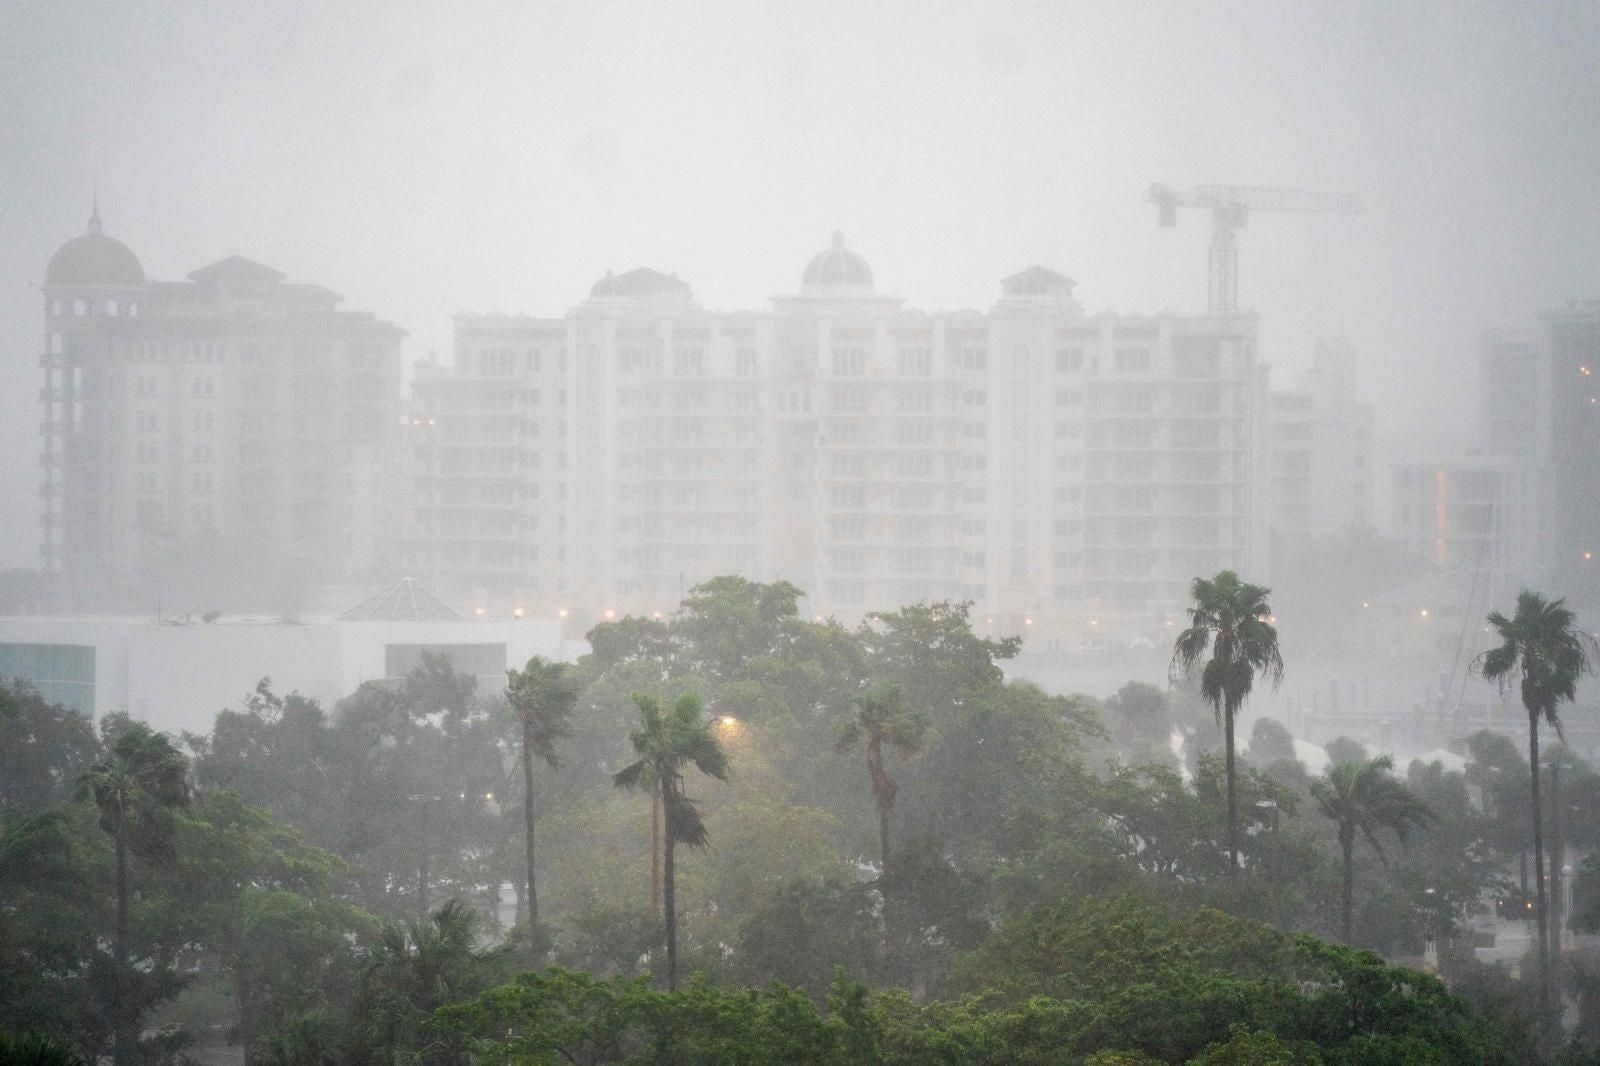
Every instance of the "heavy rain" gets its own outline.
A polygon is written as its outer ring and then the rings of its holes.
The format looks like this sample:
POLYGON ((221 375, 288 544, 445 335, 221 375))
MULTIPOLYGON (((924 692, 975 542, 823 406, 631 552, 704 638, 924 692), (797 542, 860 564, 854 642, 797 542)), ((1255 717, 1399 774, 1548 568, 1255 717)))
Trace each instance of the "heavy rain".
POLYGON ((0 9, 0 1063, 133 1066, 475 1066, 479 1064, 1600 1064, 1600 685, 1600 6, 1588 2, 806 3, 57 2, 0 9))

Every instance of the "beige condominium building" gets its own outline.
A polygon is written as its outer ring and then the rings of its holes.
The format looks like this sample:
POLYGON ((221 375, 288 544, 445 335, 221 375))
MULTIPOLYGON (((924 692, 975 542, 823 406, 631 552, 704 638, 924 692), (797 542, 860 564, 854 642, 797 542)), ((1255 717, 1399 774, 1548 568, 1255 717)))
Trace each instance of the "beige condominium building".
POLYGON ((454 367, 419 366, 407 428, 415 505, 404 532, 403 563, 417 577, 483 611, 567 612, 578 620, 672 611, 686 589, 719 573, 794 582, 808 593, 807 610, 848 620, 921 600, 971 599, 976 622, 1057 647, 1155 634, 1178 619, 1190 579, 1226 567, 1253 568, 1265 550, 1265 514, 1255 501, 1257 420, 1264 410, 1252 315, 1213 317, 1086 315, 1073 296, 1074 281, 1041 266, 1007 277, 991 310, 928 314, 877 291, 871 267, 838 236, 803 268, 799 289, 760 311, 713 312, 696 303, 688 282, 644 268, 604 278, 563 318, 459 316, 454 367))
POLYGON ((59 575, 66 599, 105 608, 120 601, 175 611, 294 606, 313 584, 370 580, 386 572, 385 540, 400 516, 404 488, 394 459, 400 452, 400 329, 369 314, 339 310, 341 296, 317 285, 290 283, 276 270, 236 256, 196 270, 183 282, 149 281, 133 251, 105 233, 96 209, 85 234, 68 241, 51 258, 42 287, 45 309, 42 404, 42 551, 44 567, 59 575))

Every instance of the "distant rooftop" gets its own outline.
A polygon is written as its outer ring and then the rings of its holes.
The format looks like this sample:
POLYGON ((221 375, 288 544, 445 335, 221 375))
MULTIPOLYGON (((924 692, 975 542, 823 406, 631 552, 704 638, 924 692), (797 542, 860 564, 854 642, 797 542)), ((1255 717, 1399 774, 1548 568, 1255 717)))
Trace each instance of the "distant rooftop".
POLYGON ((410 577, 405 577, 393 587, 371 597, 340 615, 340 620, 359 621, 427 621, 458 620, 463 616, 410 577))

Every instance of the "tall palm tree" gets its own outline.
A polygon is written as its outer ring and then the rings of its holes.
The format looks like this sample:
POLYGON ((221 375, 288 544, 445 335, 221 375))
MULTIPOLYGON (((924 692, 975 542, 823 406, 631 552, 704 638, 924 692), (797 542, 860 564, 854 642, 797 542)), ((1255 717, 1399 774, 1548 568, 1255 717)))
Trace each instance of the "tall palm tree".
POLYGON ((113 990, 116 1033, 113 1059, 120 1066, 132 1061, 137 1030, 122 1001, 121 992, 128 953, 129 853, 148 862, 170 862, 176 859, 174 811, 188 805, 187 762, 166 734, 154 732, 142 723, 134 723, 116 741, 105 758, 81 776, 78 785, 78 799, 96 804, 100 827, 113 839, 116 865, 116 907, 113 956, 116 965, 113 990))
POLYGON ((640 759, 614 774, 614 785, 627 790, 653 789, 665 814, 665 843, 663 855, 663 889, 669 990, 676 990, 677 962, 677 939, 675 897, 675 845, 680 843, 697 848, 707 847, 710 838, 697 807, 684 793, 683 770, 690 763, 707 775, 726 782, 729 758, 709 727, 700 698, 690 693, 679 697, 670 710, 664 710, 660 699, 636 692, 633 698, 640 711, 641 728, 630 734, 630 740, 640 759))
POLYGON ((883 748, 885 743, 906 759, 921 754, 927 738, 928 724, 925 715, 908 709, 902 688, 897 684, 881 682, 852 700, 854 714, 841 725, 836 742, 836 750, 841 754, 851 749, 864 737, 868 770, 879 820, 881 869, 887 871, 890 854, 890 824, 899 785, 885 767, 883 748))
POLYGON ((1238 825, 1235 750, 1235 716, 1251 692, 1257 671, 1277 686, 1283 675, 1283 664, 1267 598, 1270 589, 1243 582, 1233 570, 1223 570, 1212 579, 1194 578, 1191 587, 1190 625, 1176 639, 1171 667, 1174 679, 1180 669, 1187 674, 1210 651, 1201 673, 1201 696, 1211 704, 1224 731, 1227 798, 1227 836, 1230 877, 1238 869, 1238 825))
POLYGON ((521 671, 507 670, 506 697, 521 727, 520 757, 525 795, 524 814, 526 869, 526 893, 530 931, 537 929, 539 920, 535 881, 535 813, 533 771, 533 759, 536 754, 552 769, 559 769, 560 761, 555 749, 556 742, 570 735, 569 720, 578 694, 567 676, 567 664, 552 662, 534 655, 521 671))
POLYGON ((1520 697, 1528 715, 1533 841, 1540 970, 1539 989, 1540 1004, 1548 1006, 1550 975, 1548 914, 1544 870, 1539 745, 1539 724, 1542 717, 1561 733, 1558 704, 1575 699, 1577 682, 1584 673, 1593 673, 1600 656, 1595 640, 1578 628, 1574 613, 1566 607, 1564 599, 1546 601, 1541 595, 1526 588, 1519 593, 1515 615, 1509 618, 1495 610, 1486 617, 1502 642, 1479 657, 1480 672, 1486 680, 1498 682, 1503 692, 1510 687, 1513 677, 1520 680, 1520 697))
POLYGON ((1368 841, 1385 865, 1389 862, 1377 835, 1379 830, 1389 829, 1404 845, 1412 828, 1421 828, 1436 817, 1433 811, 1403 783, 1392 776, 1393 760, 1385 755, 1365 761, 1343 761, 1330 766, 1325 775, 1311 782, 1311 790, 1323 814, 1337 824, 1343 862, 1342 899, 1342 938, 1347 945, 1352 942, 1353 886, 1353 851, 1358 832, 1368 841))

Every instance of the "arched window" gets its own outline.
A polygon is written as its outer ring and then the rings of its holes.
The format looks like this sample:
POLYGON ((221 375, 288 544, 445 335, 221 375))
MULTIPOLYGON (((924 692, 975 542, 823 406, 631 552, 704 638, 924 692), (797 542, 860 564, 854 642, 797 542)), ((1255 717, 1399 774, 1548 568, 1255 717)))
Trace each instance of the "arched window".
POLYGON ((87 312, 87 304, 84 299, 79 298, 74 301, 73 308, 73 314, 76 316, 84 316, 87 312))
POLYGON ((111 316, 117 316, 119 313, 119 305, 117 299, 108 299, 106 303, 106 313, 111 316))
POLYGON ((128 312, 129 316, 137 316, 139 313, 139 305, 137 301, 130 301, 128 312))

